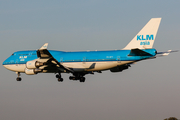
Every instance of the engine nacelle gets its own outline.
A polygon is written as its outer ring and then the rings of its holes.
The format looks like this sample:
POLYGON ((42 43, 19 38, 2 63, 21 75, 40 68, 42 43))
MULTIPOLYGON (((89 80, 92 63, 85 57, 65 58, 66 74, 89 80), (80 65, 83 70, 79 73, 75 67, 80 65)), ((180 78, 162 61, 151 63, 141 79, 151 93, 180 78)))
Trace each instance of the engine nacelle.
POLYGON ((44 65, 42 62, 34 61, 28 61, 26 64, 26 68, 30 69, 34 69, 44 65))
POLYGON ((131 66, 129 65, 125 65, 121 66, 118 66, 110 69, 111 72, 120 72, 126 69, 129 69, 127 68, 131 66))
POLYGON ((25 71, 26 74, 29 75, 33 75, 43 71, 44 70, 38 69, 30 69, 26 68, 25 71))

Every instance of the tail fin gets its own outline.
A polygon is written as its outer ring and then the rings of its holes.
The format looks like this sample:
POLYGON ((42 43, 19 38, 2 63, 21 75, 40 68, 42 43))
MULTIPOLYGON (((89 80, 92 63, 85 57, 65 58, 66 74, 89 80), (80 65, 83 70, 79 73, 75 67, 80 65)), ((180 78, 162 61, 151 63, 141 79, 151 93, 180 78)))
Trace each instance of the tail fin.
POLYGON ((158 29, 160 24, 161 18, 152 18, 141 30, 130 42, 124 49, 134 49, 136 48, 141 49, 145 49, 152 48, 155 40, 158 29))

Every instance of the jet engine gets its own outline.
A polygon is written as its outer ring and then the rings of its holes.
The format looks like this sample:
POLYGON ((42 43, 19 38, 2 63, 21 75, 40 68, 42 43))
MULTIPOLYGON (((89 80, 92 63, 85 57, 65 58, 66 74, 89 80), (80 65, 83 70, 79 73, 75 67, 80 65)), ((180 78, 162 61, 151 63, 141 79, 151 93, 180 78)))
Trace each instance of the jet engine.
POLYGON ((26 68, 30 69, 34 69, 44 65, 44 63, 43 62, 33 61, 28 61, 26 64, 26 68))
POLYGON ((40 69, 30 69, 26 68, 25 71, 26 74, 28 75, 32 75, 36 74, 40 72, 42 72, 42 70, 40 69))

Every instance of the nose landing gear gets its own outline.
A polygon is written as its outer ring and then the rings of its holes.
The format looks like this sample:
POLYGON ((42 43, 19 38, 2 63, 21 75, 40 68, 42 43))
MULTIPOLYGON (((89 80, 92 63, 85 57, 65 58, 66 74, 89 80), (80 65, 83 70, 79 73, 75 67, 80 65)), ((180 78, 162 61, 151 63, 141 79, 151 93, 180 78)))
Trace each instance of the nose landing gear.
POLYGON ((18 81, 21 81, 22 80, 20 76, 20 72, 16 72, 16 74, 19 76, 15 79, 18 81))

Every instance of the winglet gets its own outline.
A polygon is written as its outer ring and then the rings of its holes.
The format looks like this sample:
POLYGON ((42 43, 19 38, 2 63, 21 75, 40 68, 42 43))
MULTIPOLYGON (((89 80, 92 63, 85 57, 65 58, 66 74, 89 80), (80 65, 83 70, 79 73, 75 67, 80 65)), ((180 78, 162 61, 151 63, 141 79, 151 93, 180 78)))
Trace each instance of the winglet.
POLYGON ((47 49, 48 45, 48 43, 45 43, 39 50, 47 49))

